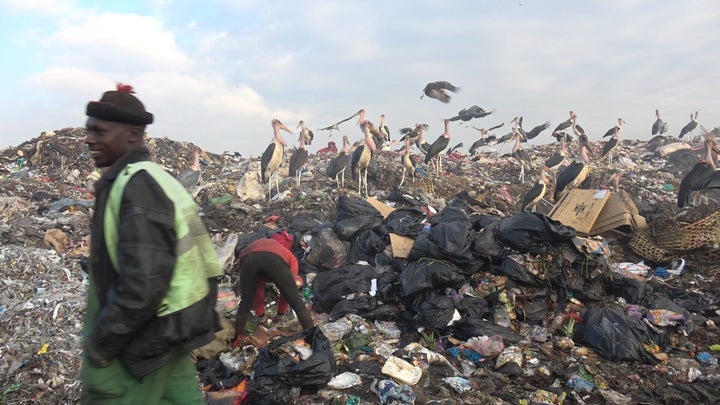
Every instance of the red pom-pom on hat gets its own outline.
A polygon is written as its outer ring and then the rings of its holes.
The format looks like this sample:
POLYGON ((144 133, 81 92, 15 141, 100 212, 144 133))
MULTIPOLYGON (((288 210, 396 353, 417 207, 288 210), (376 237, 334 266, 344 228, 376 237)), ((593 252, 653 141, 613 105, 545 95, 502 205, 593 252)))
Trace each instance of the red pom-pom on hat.
POLYGON ((127 84, 119 83, 118 81, 117 86, 117 91, 122 92, 124 92, 134 94, 135 92, 132 86, 127 84))

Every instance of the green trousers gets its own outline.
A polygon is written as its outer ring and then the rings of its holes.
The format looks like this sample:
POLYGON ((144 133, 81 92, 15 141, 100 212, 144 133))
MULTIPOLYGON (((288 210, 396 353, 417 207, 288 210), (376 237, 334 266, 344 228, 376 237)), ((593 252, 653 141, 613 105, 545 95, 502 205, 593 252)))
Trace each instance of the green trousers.
POLYGON ((121 362, 116 359, 106 368, 95 368, 84 358, 83 365, 81 369, 81 380, 83 384, 81 399, 81 404, 106 404, 110 405, 133 404, 205 404, 196 374, 196 368, 189 354, 175 360, 139 380, 132 377, 121 362))

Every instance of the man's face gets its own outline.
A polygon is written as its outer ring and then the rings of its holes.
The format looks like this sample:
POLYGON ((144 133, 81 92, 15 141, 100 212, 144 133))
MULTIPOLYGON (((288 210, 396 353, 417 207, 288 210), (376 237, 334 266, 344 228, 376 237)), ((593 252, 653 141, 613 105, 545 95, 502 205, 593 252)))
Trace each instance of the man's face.
POLYGON ((92 117, 88 117, 86 124, 86 136, 85 141, 89 151, 97 167, 108 167, 128 152, 138 147, 142 136, 140 127, 111 121, 107 121, 92 117))

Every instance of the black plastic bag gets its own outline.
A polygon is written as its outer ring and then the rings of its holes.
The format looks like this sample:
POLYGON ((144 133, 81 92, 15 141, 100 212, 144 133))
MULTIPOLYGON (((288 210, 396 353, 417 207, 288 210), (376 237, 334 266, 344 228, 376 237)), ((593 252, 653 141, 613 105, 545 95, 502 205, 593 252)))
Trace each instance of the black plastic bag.
POLYGON ((314 213, 307 212, 309 213, 299 213, 294 215, 288 228, 294 232, 303 234, 309 232, 315 227, 323 225, 327 223, 323 215, 314 213))
POLYGON ((568 241, 576 236, 576 231, 572 228, 564 225, 558 221, 553 220, 541 214, 522 212, 511 217, 505 218, 501 221, 497 229, 498 238, 502 242, 521 253, 540 254, 545 254, 550 253, 553 245, 563 241, 568 241))
POLYGON ((504 258, 499 268, 493 268, 501 274, 505 275, 510 279, 525 286, 534 287, 540 287, 547 286, 549 283, 543 281, 530 272, 520 263, 508 256, 504 258))
POLYGON ((508 328, 489 321, 470 317, 466 317, 454 323, 452 328, 454 336, 462 340, 467 340, 473 337, 500 335, 505 343, 515 344, 518 343, 524 339, 523 337, 514 333, 508 328))
POLYGON ((614 296, 624 298, 628 304, 639 304, 646 307, 652 293, 652 289, 645 281, 637 280, 633 278, 615 275, 612 280, 609 286, 609 292, 614 296))
POLYGON ((428 299, 420 304, 419 311, 419 320, 421 325, 436 329, 441 329, 447 327, 453 316, 455 309, 452 298, 445 296, 437 296, 428 299))
POLYGON ((333 306, 344 298, 348 294, 360 292, 365 293, 369 292, 371 285, 371 280, 379 276, 370 266, 358 264, 352 264, 340 268, 318 273, 312 283, 313 300, 313 309, 319 313, 327 313, 332 310, 333 306))
POLYGON ((657 360, 643 348, 642 343, 648 343, 655 338, 645 324, 638 320, 630 318, 618 310, 607 307, 596 307, 588 309, 574 334, 573 338, 576 342, 585 344, 595 349, 603 357, 612 361, 630 360, 648 364, 656 364, 657 360))
POLYGON ((495 235, 499 226, 500 222, 499 220, 488 225, 488 227, 474 233, 471 247, 471 251, 477 256, 482 257, 488 260, 499 257, 507 253, 505 247, 496 239, 495 235))
POLYGON ((317 326, 306 331, 287 337, 280 338, 261 348, 253 365, 253 375, 250 381, 247 399, 249 403, 274 404, 288 404, 293 402, 290 393, 291 388, 296 386, 314 388, 320 388, 329 382, 335 371, 335 362, 330 341, 317 326), (307 359, 298 361, 283 350, 300 338, 309 343, 312 353, 307 359))
POLYGON ((333 269, 341 266, 346 263, 348 252, 350 247, 348 242, 340 241, 331 228, 324 226, 314 229, 311 235, 312 237, 309 244, 310 248, 310 253, 306 256, 306 260, 315 266, 321 269, 333 269))
POLYGON ((339 198, 337 206, 337 222, 357 216, 362 216, 366 215, 371 216, 380 216, 380 213, 369 203, 365 200, 361 199, 355 199, 344 195, 339 198))
POLYGON ((407 260, 411 261, 418 260, 422 258, 429 258, 441 260, 445 259, 444 255, 440 247, 431 240, 428 234, 422 233, 414 240, 413 246, 408 254, 407 260))
POLYGON ((333 322, 347 314, 357 314, 362 316, 365 312, 369 312, 377 308, 378 302, 375 297, 368 295, 363 295, 350 299, 345 299, 340 301, 335 304, 329 314, 329 321, 333 322))
POLYGON ((403 292, 403 296, 409 296, 426 289, 436 289, 444 292, 445 288, 457 289, 466 282, 466 278, 460 269, 450 263, 438 260, 422 259, 415 262, 409 263, 403 270, 400 275, 400 281, 403 292))
POLYGON ((358 234, 375 227, 383 224, 383 219, 378 215, 360 215, 353 217, 344 219, 337 222, 334 226, 333 230, 340 240, 349 241, 358 234))

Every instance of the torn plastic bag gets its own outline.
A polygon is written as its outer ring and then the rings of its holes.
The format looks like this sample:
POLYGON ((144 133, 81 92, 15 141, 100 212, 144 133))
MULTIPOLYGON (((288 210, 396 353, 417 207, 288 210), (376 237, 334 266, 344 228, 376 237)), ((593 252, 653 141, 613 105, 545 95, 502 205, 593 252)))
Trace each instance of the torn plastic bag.
POLYGON ((365 200, 352 198, 344 195, 339 198, 337 205, 337 221, 340 222, 340 221, 358 216, 380 216, 380 213, 369 203, 365 200))
POLYGON ((490 260, 496 257, 500 257, 506 253, 505 247, 496 239, 495 235, 499 226, 500 220, 488 225, 488 227, 474 233, 471 249, 474 254, 480 257, 490 260))
POLYGON ((466 317, 472 317, 480 319, 486 318, 490 313, 487 301, 480 297, 476 297, 465 295, 461 295, 454 298, 454 304, 461 316, 466 317))
POLYGON ((348 241, 360 233, 383 224, 383 219, 378 215, 359 215, 354 217, 344 219, 337 222, 334 226, 333 230, 340 240, 348 241))
POLYGON ((646 307, 652 293, 652 289, 645 281, 641 281, 633 278, 613 274, 608 290, 611 295, 624 298, 628 304, 638 304, 646 307))
POLYGON ((552 246, 560 242, 569 241, 576 236, 576 231, 572 228, 564 225, 558 221, 553 220, 544 215, 535 213, 523 212, 501 220, 497 230, 498 237, 500 241, 521 253, 540 254, 546 254, 551 252, 552 246))
POLYGON ((420 321, 421 325, 436 329, 446 328, 452 319, 455 311, 455 307, 452 298, 445 296, 437 296, 428 299, 420 304, 418 321, 420 321))
POLYGON ((470 317, 466 317, 452 324, 453 336, 465 341, 473 337, 500 335, 505 343, 514 344, 518 343, 524 339, 523 337, 511 331, 509 328, 501 326, 489 321, 470 317))
POLYGON ((293 216, 292 220, 288 228, 294 232, 304 234, 310 232, 314 228, 328 223, 322 214, 313 213, 307 212, 309 213, 299 213, 293 216))
POLYGON ((310 253, 306 256, 306 260, 315 266, 321 269, 333 269, 342 266, 346 261, 350 243, 339 240, 331 228, 327 226, 323 226, 315 229, 311 234, 312 237, 309 244, 310 249, 310 253))
POLYGON ((414 208, 401 208, 393 211, 388 215, 385 221, 385 232, 390 233, 394 233, 403 236, 415 238, 421 233, 424 226, 423 222, 426 217, 424 212, 414 208))
POLYGON ((335 362, 330 341, 317 326, 306 331, 287 337, 280 338, 261 348, 253 365, 253 373, 249 384, 248 403, 281 404, 285 405, 293 402, 290 393, 292 387, 320 388, 330 381, 334 373, 335 362), (305 359, 299 356, 292 356, 288 352, 299 338, 306 342, 305 347, 310 349, 313 353, 305 359))
POLYGON ((547 286, 548 283, 543 281, 530 272, 520 263, 509 256, 504 257, 500 266, 498 267, 493 266, 493 273, 499 272, 499 274, 505 275, 510 279, 522 285, 530 287, 540 287, 547 286))
POLYGON ((585 344, 595 349, 603 357, 612 361, 630 360, 648 364, 656 364, 657 360, 643 348, 642 344, 654 341, 655 337, 644 323, 638 320, 630 318, 618 310, 607 307, 595 307, 587 310, 575 332, 573 338, 575 342, 585 344))
POLYGON ((329 320, 332 322, 348 314, 357 314, 361 316, 365 313, 377 308, 378 302, 375 297, 367 295, 363 295, 349 299, 345 299, 340 301, 335 304, 329 314, 329 320))
POLYGON ((343 299, 346 295, 359 292, 366 293, 370 292, 371 280, 377 278, 378 274, 369 265, 352 264, 340 268, 318 273, 312 282, 313 304, 313 309, 319 313, 326 313, 330 312, 335 304, 343 299))
POLYGON ((399 274, 394 271, 388 271, 379 274, 377 280, 377 284, 376 297, 384 303, 399 303, 402 295, 402 288, 399 279, 399 274))
POLYGON ((409 263, 402 271, 400 275, 400 281, 403 292, 403 296, 409 296, 426 289, 437 289, 442 292, 448 287, 453 289, 457 289, 465 283, 466 278, 460 269, 450 263, 438 260, 426 259, 421 259, 417 261, 409 263))

